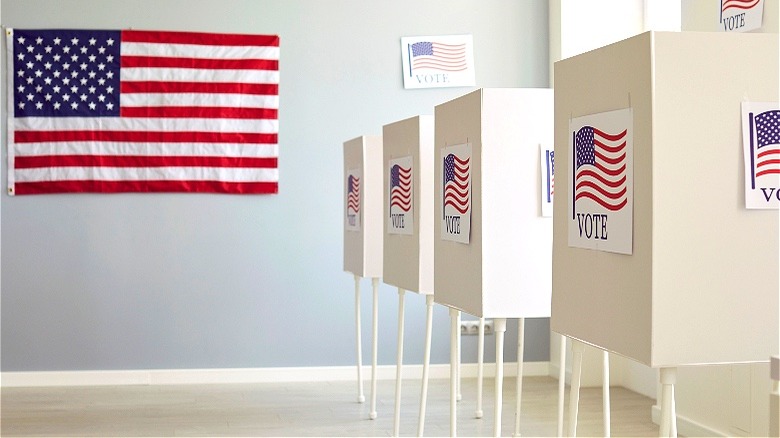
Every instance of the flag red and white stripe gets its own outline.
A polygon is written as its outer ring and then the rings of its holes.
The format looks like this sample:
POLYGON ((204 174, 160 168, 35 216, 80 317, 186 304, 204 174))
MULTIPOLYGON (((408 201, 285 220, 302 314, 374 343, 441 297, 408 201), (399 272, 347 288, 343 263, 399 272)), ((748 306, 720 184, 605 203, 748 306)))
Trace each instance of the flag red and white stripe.
POLYGON ((8 31, 9 65, 18 65, 9 81, 13 103, 9 101, 9 193, 14 194, 73 192, 163 192, 278 193, 279 36, 142 31, 117 32, 120 55, 116 71, 119 81, 118 89, 88 86, 87 74, 92 81, 109 71, 111 60, 102 63, 96 47, 112 45, 90 36, 90 31, 8 31), (83 104, 82 113, 63 115, 57 107, 47 110, 44 105, 68 92, 67 105, 83 104), (93 110, 106 101, 96 99, 102 97, 118 97, 118 113, 91 114, 87 106, 93 110), (67 53, 81 54, 81 59, 63 63, 65 56, 46 59, 66 44, 71 48, 67 53), (66 77, 71 72, 73 80, 54 91, 46 92, 52 78, 66 77), (19 65, 19 56, 26 56, 30 61, 19 65), (44 112, 36 116, 34 104, 44 112), (26 86, 30 92, 15 93, 26 86), (52 67, 60 73, 55 77, 52 67))

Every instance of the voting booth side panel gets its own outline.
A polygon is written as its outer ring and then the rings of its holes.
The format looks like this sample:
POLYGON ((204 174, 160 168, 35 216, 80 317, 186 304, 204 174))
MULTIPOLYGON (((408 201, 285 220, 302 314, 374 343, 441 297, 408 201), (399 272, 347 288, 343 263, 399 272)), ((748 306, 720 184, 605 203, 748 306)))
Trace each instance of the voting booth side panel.
POLYGON ((434 170, 435 165, 434 120, 433 115, 422 115, 418 117, 419 123, 419 158, 417 167, 421 170, 414 175, 415 216, 415 233, 417 233, 419 245, 419 293, 428 294, 434 294, 434 241, 436 229, 434 206, 434 184, 435 179, 434 170))
POLYGON ((422 170, 419 164, 420 135, 419 121, 416 117, 385 125, 383 129, 383 146, 384 150, 383 169, 383 210, 384 259, 383 282, 410 291, 419 292, 420 258, 419 232, 415 218, 420 207, 420 199, 414 195, 417 190, 417 176, 422 170), (401 183, 404 179, 403 172, 406 168, 411 171, 411 190, 408 190, 409 186, 401 183), (404 203, 409 192, 412 192, 410 207, 404 203), (395 184, 392 176, 394 166, 400 166, 396 169, 395 184), (413 229, 411 234, 404 234, 410 225, 413 229), (392 196, 394 188, 399 195, 392 196), (403 210, 409 208, 408 212, 403 210))
POLYGON ((757 361, 766 361, 778 346, 778 256, 778 210, 749 210, 745 208, 745 176, 740 108, 743 102, 778 102, 778 40, 776 34, 690 33, 656 33, 655 38, 654 64, 655 82, 653 129, 654 218, 653 269, 653 366, 660 366, 757 361), (728 54, 729 62, 722 63, 724 54, 728 54))
POLYGON ((436 106, 434 115, 435 133, 434 202, 435 220, 434 243, 434 277, 435 301, 475 316, 482 316, 482 283, 481 188, 479 169, 481 165, 481 114, 482 90, 477 90, 463 96, 436 106), (467 234, 460 223, 445 222, 444 195, 444 152, 449 147, 470 144, 471 150, 471 157, 469 166, 471 183, 470 208, 470 230, 467 234), (464 238, 468 237, 468 243, 444 239, 447 224, 464 233, 464 238))
MULTIPOLYGON (((357 184, 350 190, 350 176, 357 168, 362 174, 363 150, 363 138, 359 137, 343 143, 344 157, 344 170, 342 182, 342 191, 344 198, 342 210, 344 241, 344 270, 361 277, 365 276, 363 257, 363 235, 362 228, 350 225, 348 221, 355 220, 352 225, 359 225, 362 215, 359 211, 354 219, 349 216, 355 214, 354 209, 349 207, 350 197, 356 190, 357 184)), ((360 195, 352 198, 353 206, 355 201, 360 202, 360 195)))
POLYGON ((653 178, 650 167, 652 160, 652 120, 651 33, 645 33, 611 45, 555 63, 555 177, 556 195, 554 201, 553 233, 552 330, 647 364, 651 362, 652 270, 652 190, 653 178), (609 238, 609 225, 597 236, 593 231, 596 212, 588 210, 588 202, 573 202, 575 162, 572 148, 575 134, 569 123, 580 117, 625 109, 631 109, 633 121, 633 227, 631 255, 569 246, 569 229, 581 240, 609 238))
POLYGON ((550 89, 485 89, 483 97, 482 132, 482 153, 483 287, 484 313, 489 317, 549 317, 551 305, 552 220, 541 216, 541 203, 539 145, 551 146, 553 141, 553 95, 550 89))

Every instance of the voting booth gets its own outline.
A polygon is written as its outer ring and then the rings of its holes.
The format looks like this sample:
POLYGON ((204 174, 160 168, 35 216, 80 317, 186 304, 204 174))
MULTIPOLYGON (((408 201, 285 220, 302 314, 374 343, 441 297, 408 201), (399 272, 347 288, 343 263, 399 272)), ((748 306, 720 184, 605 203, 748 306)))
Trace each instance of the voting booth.
POLYGON ((433 182, 434 151, 433 116, 421 115, 385 125, 383 129, 384 231, 384 282, 397 287, 399 296, 398 337, 394 431, 393 436, 399 436, 400 418, 404 328, 404 293, 409 290, 426 296, 426 326, 422 384, 417 436, 423 436, 429 372, 433 308, 433 182))
POLYGON ((344 270, 360 277, 377 278, 382 277, 383 259, 382 157, 382 136, 361 136, 344 143, 344 178, 343 182, 344 200, 343 212, 344 222, 344 270))
MULTIPOLYGON (((480 317, 495 318, 497 364, 495 430, 500 433, 503 336, 508 318, 523 318, 550 317, 552 229, 551 219, 542 216, 541 205, 542 172, 540 165, 540 149, 553 143, 553 97, 550 89, 480 89, 435 107, 435 212, 434 267, 435 301, 456 310, 480 317)), ((451 434, 455 432, 455 407, 451 403, 451 434)), ((518 346, 518 362, 522 365, 522 346, 518 346)), ((453 316, 452 331, 459 329, 453 316)))
POLYGON ((371 407, 369 418, 376 419, 376 408, 377 328, 378 322, 378 295, 379 279, 382 275, 383 258, 382 157, 382 136, 361 136, 343 143, 344 157, 344 171, 342 185, 344 196, 343 210, 344 238, 344 270, 353 274, 355 283, 355 306, 358 390, 358 402, 365 401, 362 386, 362 362, 360 316, 360 278, 371 277, 373 292, 371 407))
POLYGON ((555 142, 557 195, 554 216, 552 331, 660 369, 665 392, 673 377, 664 382, 664 369, 687 365, 766 361, 778 346, 778 210, 746 209, 746 158, 743 154, 742 106, 747 102, 778 102, 778 38, 769 34, 679 33, 650 32, 555 63, 555 142))

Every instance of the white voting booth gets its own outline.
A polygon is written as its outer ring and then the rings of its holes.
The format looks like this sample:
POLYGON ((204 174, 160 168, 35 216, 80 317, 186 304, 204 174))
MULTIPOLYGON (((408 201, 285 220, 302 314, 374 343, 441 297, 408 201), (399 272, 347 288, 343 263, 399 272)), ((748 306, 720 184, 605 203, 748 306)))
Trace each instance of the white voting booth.
POLYGON ((363 403, 361 338, 360 317, 360 277, 372 278, 373 294, 372 337, 372 363, 370 419, 376 418, 377 325, 378 321, 378 288, 383 266, 383 220, 382 169, 383 149, 381 136, 361 136, 344 143, 344 178, 343 182, 344 198, 344 270, 354 274, 355 281, 358 393, 358 400, 363 403))
POLYGON ((745 173, 742 144, 741 105, 745 102, 776 102, 778 98, 778 35, 752 34, 650 32, 555 63, 555 140, 557 196, 554 217, 552 330, 661 370, 662 398, 661 434, 676 434, 673 395, 676 366, 766 361, 778 346, 778 210, 746 210, 745 205, 745 173), (602 173, 600 180, 587 176, 602 173))
POLYGON ((401 372, 403 360, 404 315, 404 291, 413 291, 426 296, 426 327, 421 399, 417 435, 422 436, 424 428, 430 358, 433 309, 433 228, 434 224, 433 209, 434 154, 433 141, 433 116, 421 115, 385 125, 383 129, 383 144, 384 154, 383 163, 384 221, 383 225, 384 241, 384 282, 397 287, 399 295, 398 340, 394 426, 394 436, 399 436, 401 389, 401 372))
MULTIPOLYGON (((435 301, 450 308, 453 335, 458 331, 456 314, 459 310, 479 317, 494 318, 496 338, 496 406, 493 430, 497 436, 501 431, 503 360, 503 339, 507 318, 520 318, 518 343, 518 367, 522 366, 523 318, 550 317, 551 281, 552 222, 541 215, 540 145, 551 145, 553 132, 553 97, 550 89, 480 89, 435 107, 435 214, 434 265, 435 301)), ((451 384, 451 435, 456 435, 455 380, 451 384)), ((455 344, 453 339, 451 360, 455 363, 455 344)), ((518 385, 522 380, 522 369, 518 373, 518 385)), ((518 386, 518 410, 521 390, 518 386)))

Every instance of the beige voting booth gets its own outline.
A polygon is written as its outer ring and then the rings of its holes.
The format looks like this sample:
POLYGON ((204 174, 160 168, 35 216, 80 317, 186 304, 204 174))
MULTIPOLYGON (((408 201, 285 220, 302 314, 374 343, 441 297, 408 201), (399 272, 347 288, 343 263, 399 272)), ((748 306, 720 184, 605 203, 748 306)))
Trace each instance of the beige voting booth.
MULTIPOLYGON (((520 318, 521 331, 523 318, 550 317, 552 222, 541 215, 540 145, 551 145, 553 128, 552 89, 480 89, 435 107, 435 126, 434 267, 435 301, 451 308, 453 337, 458 330, 456 312, 461 311, 477 316, 495 319, 497 367, 494 433, 500 433, 503 338, 507 318, 520 318)), ((451 405, 451 434, 456 432, 454 396, 451 405)), ((518 346, 518 364, 522 366, 522 345, 518 346)), ((520 332, 518 341, 522 343, 523 336, 520 332)))
POLYGON ((344 271, 354 274, 355 283, 358 392, 358 400, 363 403, 361 338, 360 317, 360 277, 372 278, 373 295, 371 404, 370 419, 376 418, 376 381, 377 347, 378 293, 379 279, 382 275, 383 258, 382 157, 382 136, 361 136, 343 143, 344 157, 344 177, 343 181, 344 199, 343 209, 344 227, 344 271))
POLYGON ((398 330, 394 432, 393 436, 399 436, 404 327, 404 291, 412 291, 426 296, 426 326, 422 383, 417 436, 423 436, 424 428, 430 359, 433 309, 433 205, 434 127, 433 116, 421 115, 385 125, 383 129, 383 171, 384 215, 383 232, 384 238, 383 281, 398 288, 399 299, 398 330))
MULTIPOLYGON (((766 361, 778 346, 778 210, 746 210, 745 205, 745 175, 742 144, 741 103, 778 101, 778 35, 706 33, 647 33, 555 63, 555 123, 556 185, 560 190, 555 200, 553 264, 552 331, 661 369, 662 391, 662 433, 674 432, 673 390, 675 366, 766 361), (594 130, 588 132, 581 120, 603 122, 605 113, 628 115, 626 158, 615 158, 630 168, 627 182, 617 184, 628 190, 614 201, 629 201, 632 225, 626 235, 616 228, 623 222, 596 211, 599 207, 572 196, 584 192, 578 171, 592 159, 594 130), (592 213, 591 220, 604 217, 599 223, 591 222, 590 236, 576 235, 584 217, 592 213), (612 237, 631 239, 628 245, 606 251, 612 237), (573 246, 572 242, 591 239, 592 249, 573 246)), ((620 135, 605 136, 607 143, 620 135)))

